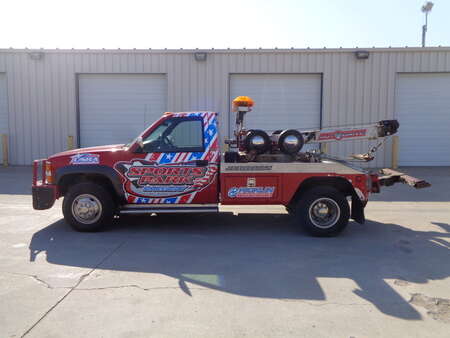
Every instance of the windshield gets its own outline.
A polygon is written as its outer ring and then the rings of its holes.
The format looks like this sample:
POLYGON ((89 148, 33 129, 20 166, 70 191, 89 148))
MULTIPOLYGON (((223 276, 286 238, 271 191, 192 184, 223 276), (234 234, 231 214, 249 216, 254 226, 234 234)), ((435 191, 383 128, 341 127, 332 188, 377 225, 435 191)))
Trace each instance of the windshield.
POLYGON ((129 148, 130 146, 136 142, 139 136, 136 137, 129 142, 124 145, 125 148, 129 148))

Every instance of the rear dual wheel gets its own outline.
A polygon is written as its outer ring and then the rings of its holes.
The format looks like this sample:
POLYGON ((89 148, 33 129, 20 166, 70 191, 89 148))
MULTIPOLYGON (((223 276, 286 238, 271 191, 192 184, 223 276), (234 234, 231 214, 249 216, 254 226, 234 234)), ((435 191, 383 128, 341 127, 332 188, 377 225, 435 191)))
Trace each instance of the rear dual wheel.
POLYGON ((344 193, 330 186, 320 186, 312 188, 305 192, 293 209, 297 222, 308 232, 313 235, 322 237, 335 236, 345 229, 348 223, 350 216, 350 211, 349 204, 344 193))

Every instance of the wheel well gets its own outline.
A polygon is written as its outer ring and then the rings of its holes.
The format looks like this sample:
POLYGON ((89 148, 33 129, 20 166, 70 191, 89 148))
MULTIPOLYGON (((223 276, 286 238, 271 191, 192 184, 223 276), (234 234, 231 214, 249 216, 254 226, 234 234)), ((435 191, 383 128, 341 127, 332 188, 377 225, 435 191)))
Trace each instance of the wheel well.
POLYGON ((294 205, 302 196, 305 193, 312 188, 319 186, 330 186, 345 194, 345 196, 353 196, 355 193, 354 189, 352 185, 348 180, 343 177, 313 177, 305 180, 301 182, 290 202, 289 205, 294 205))
POLYGON ((64 176, 59 180, 58 185, 58 189, 61 196, 64 196, 70 188, 72 186, 79 183, 86 182, 90 182, 98 184, 104 187, 113 197, 116 202, 118 202, 118 197, 115 190, 113 185, 110 179, 103 175, 99 174, 94 174, 90 173, 88 174, 69 174, 64 176))

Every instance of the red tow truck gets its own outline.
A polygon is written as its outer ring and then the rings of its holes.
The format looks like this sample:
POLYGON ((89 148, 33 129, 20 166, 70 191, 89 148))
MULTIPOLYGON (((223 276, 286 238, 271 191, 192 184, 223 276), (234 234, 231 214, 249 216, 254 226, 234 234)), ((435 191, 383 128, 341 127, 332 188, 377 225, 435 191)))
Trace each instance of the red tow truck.
MULTIPOLYGON (((270 135, 262 130, 245 130, 243 117, 252 110, 253 102, 249 97, 238 97, 232 102, 236 116, 236 126, 233 139, 226 140, 229 150, 221 154, 219 146, 219 132, 217 112, 166 113, 130 143, 77 149, 59 153, 44 159, 34 161, 32 189, 34 209, 41 210, 51 208, 57 198, 64 197, 62 209, 66 221, 77 231, 97 231, 108 225, 114 216, 125 214, 192 213, 219 212, 219 205, 283 205, 307 231, 316 236, 331 236, 340 233, 346 226, 350 218, 364 224, 364 208, 371 192, 380 192, 380 186, 402 182, 418 188, 430 186, 427 182, 384 168, 380 174, 363 170, 346 161, 331 157, 317 150, 300 152, 305 144, 333 142, 363 139, 382 139, 396 133, 399 126, 397 120, 387 120, 367 125, 348 128, 328 128, 319 130, 301 131, 290 129, 276 131, 270 135)), ((374 148, 366 154, 352 156, 354 160, 367 161, 373 159, 374 148)))

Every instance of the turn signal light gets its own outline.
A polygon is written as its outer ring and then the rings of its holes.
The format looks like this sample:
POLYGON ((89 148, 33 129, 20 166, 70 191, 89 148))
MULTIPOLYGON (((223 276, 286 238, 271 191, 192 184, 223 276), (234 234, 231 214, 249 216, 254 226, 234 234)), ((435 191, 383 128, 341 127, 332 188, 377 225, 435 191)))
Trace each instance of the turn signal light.
POLYGON ((53 184, 53 178, 52 171, 51 162, 46 161, 45 164, 45 180, 47 184, 53 184))

